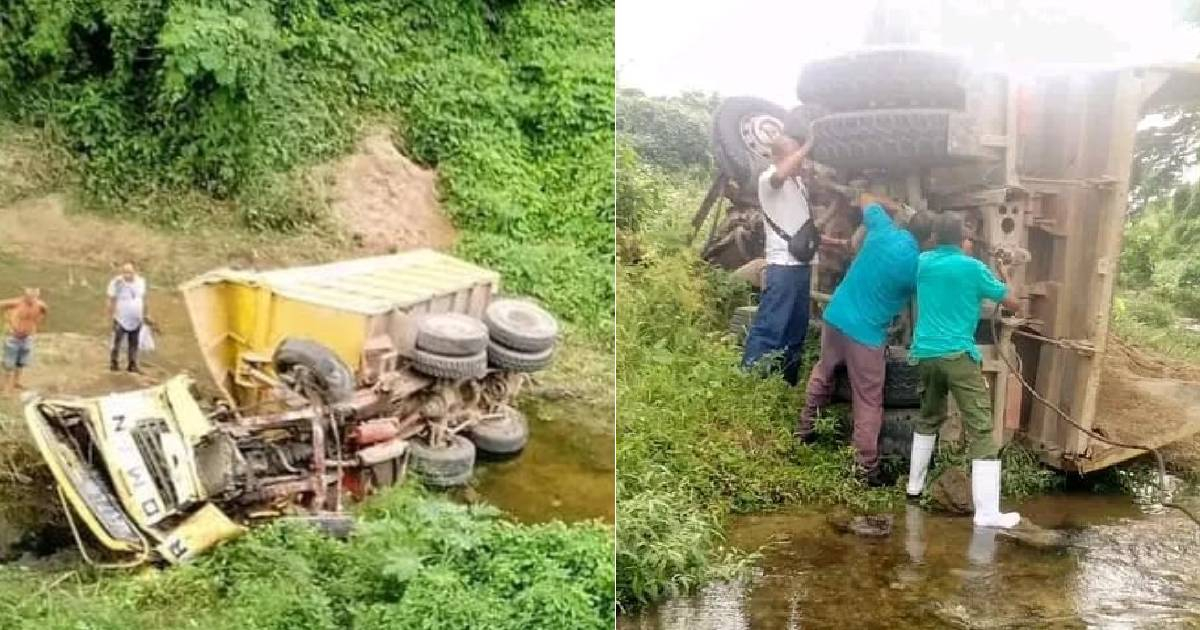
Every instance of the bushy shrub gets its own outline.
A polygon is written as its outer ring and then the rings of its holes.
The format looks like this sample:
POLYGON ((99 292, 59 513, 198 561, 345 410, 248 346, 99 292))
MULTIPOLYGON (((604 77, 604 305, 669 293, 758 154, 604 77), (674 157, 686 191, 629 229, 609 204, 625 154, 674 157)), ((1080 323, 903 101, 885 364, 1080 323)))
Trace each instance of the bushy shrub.
POLYGON ((614 613, 611 531, 598 524, 513 525, 490 508, 457 505, 406 486, 390 490, 365 506, 358 529, 348 542, 337 541, 306 527, 281 523, 259 529, 186 566, 144 576, 108 577, 99 583, 91 575, 78 582, 59 582, 40 597, 28 598, 30 580, 41 577, 50 585, 53 576, 0 567, 0 627, 54 629, 244 628, 258 630, 361 628, 458 629, 488 628, 522 630, 562 621, 562 627, 598 630, 612 628, 614 613))

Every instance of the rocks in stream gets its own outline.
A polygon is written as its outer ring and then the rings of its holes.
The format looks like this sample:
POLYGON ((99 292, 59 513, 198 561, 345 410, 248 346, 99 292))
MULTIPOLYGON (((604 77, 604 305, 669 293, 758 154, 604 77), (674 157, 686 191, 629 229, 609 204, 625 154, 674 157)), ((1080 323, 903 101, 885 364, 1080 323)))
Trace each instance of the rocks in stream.
POLYGON ((1016 527, 999 530, 999 534, 1022 545, 1034 548, 1051 550, 1069 547, 1073 542, 1072 532, 1061 530, 1044 528, 1026 519, 1022 518, 1016 527))
POLYGON ((840 533, 848 533, 867 538, 880 538, 890 536, 892 529, 893 515, 889 514, 861 515, 852 515, 844 513, 834 513, 827 517, 827 521, 832 528, 840 533))
POLYGON ((949 467, 940 474, 931 484, 928 492, 934 508, 938 510, 955 514, 971 514, 973 509, 972 493, 970 475, 960 467, 949 467))

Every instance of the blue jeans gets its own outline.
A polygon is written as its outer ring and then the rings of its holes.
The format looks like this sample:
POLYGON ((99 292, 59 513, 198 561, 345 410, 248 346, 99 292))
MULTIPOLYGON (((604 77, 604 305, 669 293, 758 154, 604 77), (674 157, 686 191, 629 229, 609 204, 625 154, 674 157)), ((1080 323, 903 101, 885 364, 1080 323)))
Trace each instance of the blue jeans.
POLYGON ((810 267, 806 265, 796 266, 768 265, 765 272, 765 285, 755 319, 749 331, 745 345, 742 363, 743 367, 750 368, 766 355, 771 361, 770 368, 775 369, 782 366, 783 379, 793 386, 797 384, 803 346, 808 328, 810 284, 810 267))
POLYGON ((3 365, 6 370, 18 370, 28 367, 31 358, 33 346, 33 336, 18 337, 11 334, 4 339, 3 354, 3 365))

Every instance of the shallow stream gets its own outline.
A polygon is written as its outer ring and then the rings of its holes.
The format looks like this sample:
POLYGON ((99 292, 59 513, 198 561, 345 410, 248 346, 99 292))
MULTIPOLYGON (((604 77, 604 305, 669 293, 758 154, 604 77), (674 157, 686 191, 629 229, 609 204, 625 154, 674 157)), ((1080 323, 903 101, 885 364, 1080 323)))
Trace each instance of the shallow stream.
POLYGON ((1066 531, 1066 545, 1034 546, 999 535, 993 530, 975 530, 968 518, 933 515, 912 507, 896 513, 890 537, 865 538, 833 529, 826 515, 809 512, 769 514, 741 517, 733 523, 729 542, 744 550, 761 550, 762 556, 748 578, 713 584, 693 596, 678 598, 619 620, 620 630, 703 630, 843 628, 1200 628, 1200 528, 1177 512, 1137 507, 1128 497, 1067 494, 1040 497, 1018 506, 1023 516, 1043 527, 1066 531))

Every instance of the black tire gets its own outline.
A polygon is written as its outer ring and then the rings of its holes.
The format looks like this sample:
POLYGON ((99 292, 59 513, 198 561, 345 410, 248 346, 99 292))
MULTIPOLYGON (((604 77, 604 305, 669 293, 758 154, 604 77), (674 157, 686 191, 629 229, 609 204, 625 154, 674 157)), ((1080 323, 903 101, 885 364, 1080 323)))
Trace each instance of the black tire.
POLYGON ((419 318, 416 326, 417 330, 416 347, 430 353, 446 356, 468 356, 475 355, 486 350, 488 330, 481 320, 462 313, 448 312, 428 315, 419 318))
POLYGON ((356 529, 356 522, 352 515, 337 513, 323 513, 325 514, 283 517, 284 522, 307 526, 323 534, 336 539, 348 539, 356 529))
POLYGON ((491 302, 485 310, 483 320, 493 341, 513 350, 531 353, 539 353, 553 348, 556 342, 558 331, 558 323, 552 315, 531 301, 511 299, 502 299, 491 302))
POLYGON ((769 130, 775 128, 782 133, 787 112, 783 107, 764 99, 753 97, 732 97, 724 100, 715 112, 712 132, 714 155, 720 169, 736 182, 743 196, 752 195, 757 198, 757 176, 769 164, 769 130), (743 123, 760 132, 748 134, 756 139, 756 147, 751 147, 743 136, 743 123), (751 124, 755 119, 762 123, 757 125, 751 124))
POLYGON ((878 451, 881 459, 899 462, 906 462, 910 459, 911 453, 912 435, 919 417, 919 410, 910 408, 894 409, 885 409, 878 441, 878 451))
MULTIPOLYGON (((909 365, 905 359, 889 357, 886 364, 883 403, 885 407, 892 409, 905 409, 918 408, 920 404, 920 378, 917 366, 909 365)), ((834 399, 843 402, 850 402, 852 398, 852 391, 847 372, 843 366, 835 372, 835 382, 834 399)))
POLYGON ((525 352, 513 349, 500 344, 493 340, 489 343, 487 353, 487 360, 490 365, 498 369, 516 372, 534 372, 542 370, 552 362, 554 349, 550 348, 537 352, 525 352))
POLYGON ((476 449, 471 441, 460 435, 451 435, 451 444, 432 447, 418 439, 409 441, 410 468, 416 476, 428 486, 438 488, 446 488, 464 485, 471 479, 476 456, 476 449))
POLYGON ((803 143, 806 139, 810 132, 812 123, 830 112, 819 106, 806 104, 797 106, 788 112, 784 121, 784 133, 803 143))
POLYGON ((467 436, 475 445, 479 452, 502 456, 514 456, 523 450, 529 440, 529 429, 527 420, 522 412, 510 407, 504 407, 499 418, 479 421, 467 430, 467 436))
POLYGON ((735 309, 730 319, 730 332, 738 339, 739 343, 745 339, 756 315, 758 306, 743 306, 735 309))
POLYGON ((454 380, 473 379, 481 378, 486 374, 488 358, 487 350, 467 357, 447 356, 415 349, 413 367, 419 372, 434 377, 454 380))
POLYGON ((810 63, 803 68, 797 86, 797 95, 802 102, 822 105, 836 112, 885 108, 941 108, 963 110, 966 100, 966 66, 960 58, 946 52, 897 47, 861 51, 810 63))
POLYGON ((299 366, 306 367, 313 376, 320 391, 320 396, 327 405, 347 401, 352 397, 356 386, 356 379, 352 371, 332 350, 317 342, 304 339, 286 338, 277 347, 273 357, 273 364, 278 375, 285 375, 299 366))
POLYGON ((849 112, 825 116, 814 123, 813 157, 817 161, 830 166, 854 168, 897 167, 909 168, 956 165, 978 161, 985 156, 979 148, 970 117, 963 113, 947 110, 898 109, 849 112))

